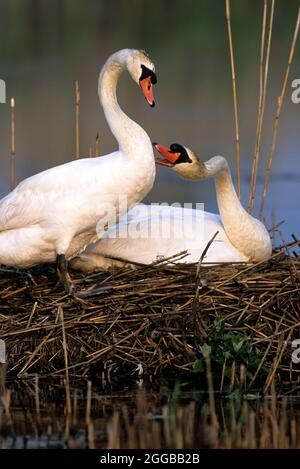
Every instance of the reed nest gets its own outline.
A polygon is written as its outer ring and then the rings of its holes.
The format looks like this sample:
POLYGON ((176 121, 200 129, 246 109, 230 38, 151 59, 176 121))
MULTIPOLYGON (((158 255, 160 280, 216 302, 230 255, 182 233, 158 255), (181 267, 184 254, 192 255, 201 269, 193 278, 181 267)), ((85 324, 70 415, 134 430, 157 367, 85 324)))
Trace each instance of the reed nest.
POLYGON ((68 381, 74 378, 101 379, 103 384, 122 378, 152 380, 159 375, 165 376, 169 372, 177 376, 197 376, 197 366, 204 354, 203 343, 211 354, 210 359, 215 389, 222 389, 228 379, 232 388, 235 383, 246 382, 246 386, 258 384, 260 373, 264 370, 262 387, 266 390, 273 384, 287 384, 294 390, 300 387, 300 366, 292 361, 292 340, 300 338, 300 259, 292 248, 298 245, 298 241, 275 250, 269 261, 252 264, 229 264, 205 266, 194 264, 178 264, 160 261, 150 266, 138 266, 109 273, 101 272, 86 276, 72 272, 79 296, 67 295, 57 281, 55 265, 45 265, 27 270, 0 268, 0 338, 6 342, 8 376, 28 377, 33 376, 47 377, 64 376, 68 381), (223 337, 239 337, 248 346, 247 355, 240 357, 239 345, 235 350, 236 355, 227 360, 226 340, 217 343, 215 337, 216 325, 221 323, 223 337), (224 354, 223 366, 215 366, 213 353, 224 354), (255 354, 257 358, 254 368, 248 373, 248 358, 255 354), (214 339, 214 348, 209 348, 214 339))

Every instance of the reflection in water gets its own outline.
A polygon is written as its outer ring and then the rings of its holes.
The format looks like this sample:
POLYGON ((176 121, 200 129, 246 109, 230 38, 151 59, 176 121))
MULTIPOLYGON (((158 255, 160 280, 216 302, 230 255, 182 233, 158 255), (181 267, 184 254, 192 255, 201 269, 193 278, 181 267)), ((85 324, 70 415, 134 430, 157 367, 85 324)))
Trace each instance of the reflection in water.
POLYGON ((83 383, 72 389, 72 414, 66 412, 63 388, 55 385, 40 385, 36 379, 21 381, 8 387, 0 406, 0 448, 123 448, 157 448, 300 448, 300 427, 299 400, 277 398, 273 395, 261 401, 254 395, 242 399, 238 393, 229 395, 215 395, 215 405, 210 401, 205 392, 184 392, 177 386, 171 391, 164 387, 158 388, 155 392, 138 387, 127 391, 104 394, 86 391, 90 386, 83 383))
MULTIPOLYGON (((75 110, 74 93, 75 79, 79 80, 81 92, 80 115, 80 143, 82 156, 88 156, 90 147, 95 145, 95 136, 99 131, 101 155, 113 151, 116 144, 108 128, 98 101, 97 82, 99 70, 107 57, 114 51, 124 47, 145 48, 157 66, 158 84, 155 90, 157 106, 153 109, 148 108, 138 89, 126 75, 122 78, 118 92, 120 102, 125 111, 146 129, 152 140, 167 144, 179 142, 193 149, 205 160, 216 154, 223 154, 235 170, 235 153, 231 82, 224 5, 218 0, 148 0, 90 1, 87 9, 85 1, 50 0, 21 2, 0 0, 0 78, 7 83, 7 102, 13 95, 16 99, 17 154, 17 173, 19 180, 45 169, 71 160, 75 154, 75 110)), ((179 398, 164 390, 154 394, 141 392, 113 396, 93 395, 90 400, 80 391, 72 389, 72 416, 68 419, 64 416, 65 404, 63 391, 52 386, 46 396, 33 382, 17 382, 7 390, 0 389, 2 396, 0 407, 0 447, 202 447, 206 446, 245 447, 300 447, 299 412, 294 410, 291 401, 242 403, 238 400, 221 399, 217 401, 217 427, 210 424, 211 410, 205 397, 198 394, 181 394, 179 398)), ((232 0, 232 21, 235 50, 240 123, 242 167, 242 195, 246 203, 255 136, 259 83, 259 61, 261 10, 260 2, 240 2, 232 0)), ((282 115, 266 212, 269 225, 273 208, 277 222, 285 220, 284 232, 288 237, 292 231, 300 237, 298 200, 300 191, 299 144, 300 105, 292 104, 290 97, 290 83, 300 76, 299 52, 296 52, 282 115)), ((261 190, 278 95, 287 61, 292 31, 295 23, 298 0, 290 0, 288 8, 285 0, 278 0, 276 4, 265 121, 264 125, 258 194, 261 190)), ((182 180, 170 170, 159 168, 155 185, 146 202, 205 202, 205 210, 217 212, 213 181, 206 181, 193 183, 182 180)), ((9 186, 10 112, 8 104, 0 104, 0 196, 6 195, 9 186)))

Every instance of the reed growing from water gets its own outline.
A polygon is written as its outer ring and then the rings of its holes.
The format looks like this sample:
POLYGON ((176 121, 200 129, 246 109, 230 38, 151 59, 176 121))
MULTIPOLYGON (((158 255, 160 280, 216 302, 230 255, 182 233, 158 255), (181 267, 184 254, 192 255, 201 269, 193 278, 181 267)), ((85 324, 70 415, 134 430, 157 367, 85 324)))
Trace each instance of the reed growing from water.
POLYGON ((10 190, 13 190, 16 184, 16 165, 15 161, 16 153, 16 135, 15 114, 15 99, 11 98, 10 104, 11 112, 11 145, 10 166, 10 190))
POLYGON ((295 48, 298 36, 300 24, 300 6, 299 6, 297 18, 293 35, 289 56, 287 65, 283 80, 280 94, 277 101, 277 108, 273 127, 271 148, 268 157, 265 179, 261 201, 259 215, 262 219, 264 212, 267 192, 269 184, 270 176, 276 145, 280 118, 284 99, 288 82, 289 75, 295 52, 295 48))
POLYGON ((98 157, 100 156, 100 144, 99 133, 97 132, 95 140, 95 155, 93 156, 98 157))
POLYGON ((76 80, 75 85, 75 158, 78 159, 80 158, 80 91, 79 84, 78 80, 76 80))
POLYGON ((260 68, 260 88, 256 134, 255 146, 252 163, 252 169, 248 205, 248 209, 249 213, 253 213, 254 198, 255 200, 258 167, 260 158, 260 150, 264 115, 266 98, 268 77, 269 63, 271 44, 273 25, 274 14, 275 0, 272 0, 270 17, 269 20, 269 26, 266 53, 265 50, 266 18, 267 18, 267 0, 264 0, 263 15, 261 39, 260 68))
POLYGON ((233 44, 231 24, 230 7, 230 0, 226 0, 226 16, 228 35, 229 44, 230 60, 231 65, 232 85, 233 94, 234 116, 235 132, 236 154, 237 180, 237 192, 239 199, 241 196, 241 182, 240 159, 240 137, 239 130, 238 107, 237 97, 236 80, 235 68, 234 55, 233 44))
MULTIPOLYGON (((72 396, 76 402, 76 412, 71 419, 67 411, 67 402, 60 397, 64 382, 54 381, 50 382, 29 378, 9 383, 0 396, 0 448, 34 448, 145 449, 234 448, 250 449, 261 448, 287 449, 300 448, 300 411, 293 399, 289 399, 288 395, 278 395, 273 385, 263 399, 257 399, 255 395, 244 393, 241 388, 235 390, 230 399, 224 399, 224 395, 213 394, 213 401, 208 393, 185 392, 186 382, 181 387, 178 383, 169 389, 164 385, 158 386, 156 390, 135 386, 130 393, 122 391, 101 394, 95 387, 92 393, 92 382, 84 380, 72 387, 72 396)), ((208 391, 213 377, 208 365, 206 371, 208 391)))

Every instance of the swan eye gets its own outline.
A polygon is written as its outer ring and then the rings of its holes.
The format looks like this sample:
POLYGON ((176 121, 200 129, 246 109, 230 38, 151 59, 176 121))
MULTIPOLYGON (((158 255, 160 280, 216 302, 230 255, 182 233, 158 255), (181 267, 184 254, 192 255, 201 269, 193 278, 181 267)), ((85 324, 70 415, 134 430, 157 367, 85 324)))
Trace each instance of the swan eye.
POLYGON ((144 65, 141 65, 142 72, 140 77, 140 81, 146 78, 149 78, 149 80, 152 84, 156 84, 157 82, 157 78, 155 73, 150 69, 144 65))
POLYGON ((181 152, 179 158, 177 159, 175 164, 186 163, 193 163, 193 162, 189 156, 188 155, 188 154, 184 148, 184 151, 181 152))
POLYGON ((189 156, 186 150, 182 145, 174 143, 175 144, 171 144, 170 149, 172 153, 176 153, 180 155, 179 156, 174 163, 176 166, 176 164, 185 163, 191 163, 193 162, 189 156))

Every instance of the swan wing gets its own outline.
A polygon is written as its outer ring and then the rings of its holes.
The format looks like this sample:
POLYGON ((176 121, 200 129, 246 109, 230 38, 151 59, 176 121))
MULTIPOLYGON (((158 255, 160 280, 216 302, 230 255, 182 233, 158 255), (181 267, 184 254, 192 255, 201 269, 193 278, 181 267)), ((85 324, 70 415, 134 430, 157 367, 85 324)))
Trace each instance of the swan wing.
POLYGON ((87 263, 89 259, 93 261, 93 265, 97 265, 97 256, 117 258, 127 261, 149 264, 159 259, 175 255, 186 250, 188 255, 175 262, 198 262, 209 241, 218 232, 204 259, 203 263, 230 262, 237 262, 246 260, 234 247, 230 242, 225 232, 219 216, 214 214, 187 209, 159 206, 148 206, 139 204, 122 217, 117 227, 112 227, 101 240, 95 244, 88 246, 82 258, 82 263, 87 263))
MULTIPOLYGON (((99 165, 107 166, 107 160, 105 156, 100 158, 76 160, 47 170, 30 177, 21 182, 15 189, 0 201, 0 232, 4 231, 41 223, 44 219, 55 217, 55 213, 61 212, 71 204, 78 209, 87 202, 86 199, 94 187, 99 187, 99 165)), ((107 188, 107 197, 110 197, 109 188, 104 173, 100 171, 104 180, 102 186, 104 193, 107 188)), ((113 153, 109 159, 109 163, 113 165, 114 160, 113 153)))
POLYGON ((13 191, 0 201, 0 232, 8 230, 16 229, 31 225, 38 224, 42 218, 42 210, 37 210, 42 207, 40 198, 36 199, 32 194, 29 196, 28 192, 18 191, 13 191))

